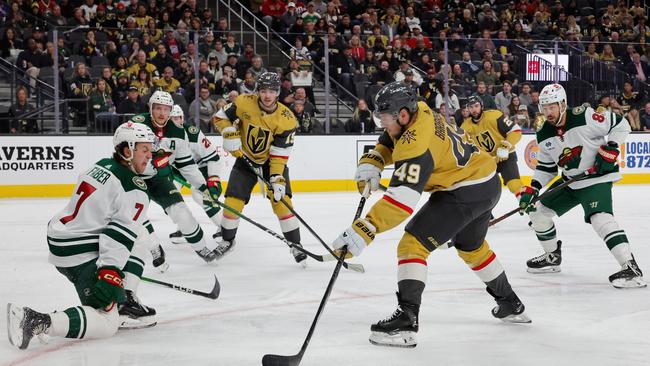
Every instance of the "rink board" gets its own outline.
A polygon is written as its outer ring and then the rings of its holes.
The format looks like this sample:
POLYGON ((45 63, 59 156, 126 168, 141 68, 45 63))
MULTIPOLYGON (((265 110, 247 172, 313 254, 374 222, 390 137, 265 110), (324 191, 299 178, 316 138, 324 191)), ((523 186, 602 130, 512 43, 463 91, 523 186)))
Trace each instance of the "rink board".
MULTIPOLYGON (((0 136, 0 197, 59 197, 71 194, 77 176, 95 162, 108 156, 112 148, 112 136, 0 136)), ((373 147, 378 135, 308 136, 301 135, 296 137, 289 163, 293 191, 301 192, 351 191, 357 188, 352 179, 358 159, 362 153, 373 147)), ((623 177, 621 183, 642 184, 650 183, 650 134, 630 134, 622 149, 621 162, 623 177)), ((537 146, 533 135, 524 135, 521 142, 517 144, 518 163, 521 176, 528 181, 536 166, 537 146)), ((220 149, 221 145, 221 136, 209 136, 210 140, 216 145, 225 161, 222 176, 226 181, 235 159, 220 149)), ((391 168, 384 171, 384 178, 389 178, 392 173, 391 168)))

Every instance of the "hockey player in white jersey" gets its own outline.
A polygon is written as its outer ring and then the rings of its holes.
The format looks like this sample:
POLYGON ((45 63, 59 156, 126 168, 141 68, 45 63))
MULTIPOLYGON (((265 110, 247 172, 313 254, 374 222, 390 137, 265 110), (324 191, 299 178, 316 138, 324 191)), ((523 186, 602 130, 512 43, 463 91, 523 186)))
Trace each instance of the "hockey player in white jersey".
MULTIPOLYGON (((190 211, 172 180, 171 164, 175 165, 187 181, 193 186, 197 187, 202 194, 205 202, 218 199, 220 193, 218 188, 207 184, 197 167, 193 158, 186 133, 182 128, 178 128, 174 123, 169 123, 171 111, 174 104, 170 94, 162 91, 155 91, 149 99, 149 113, 138 114, 130 118, 130 122, 141 123, 151 128, 157 137, 156 152, 152 160, 154 166, 156 170, 152 173, 147 172, 145 180, 152 200, 162 206, 166 213, 178 226, 184 237, 198 256, 207 262, 213 261, 218 255, 214 250, 210 250, 202 229, 190 211)), ((152 253, 155 259, 164 259, 164 253, 161 246, 157 246, 159 253, 154 249, 152 253), (161 256, 156 258, 157 254, 161 256)), ((159 266, 161 261, 157 260, 159 266)))
POLYGON ((125 302, 127 295, 123 286, 125 275, 123 271, 133 259, 134 251, 141 246, 140 237, 144 230, 149 202, 146 183, 140 176, 152 158, 154 135, 150 128, 140 124, 126 123, 118 127, 113 138, 115 150, 112 158, 102 159, 80 175, 71 200, 63 210, 56 214, 48 224, 47 239, 49 250, 49 262, 74 285, 82 305, 50 313, 40 313, 30 308, 8 304, 7 311, 9 342, 21 349, 26 349, 34 336, 44 335, 71 338, 96 338, 109 337, 116 333, 120 323, 116 304, 125 302))
POLYGON ((585 105, 568 109, 565 89, 560 84, 551 84, 544 87, 540 95, 540 109, 547 120, 536 135, 539 148, 538 162, 531 185, 523 188, 520 194, 520 206, 523 212, 529 213, 533 227, 545 253, 527 261, 528 273, 560 272, 561 256, 561 242, 557 240, 553 217, 562 215, 578 205, 582 205, 585 223, 590 224, 607 246, 620 265, 621 270, 609 276, 609 281, 617 288, 645 287, 646 283, 631 251, 629 242, 624 230, 620 228, 613 215, 612 194, 612 183, 621 179, 618 162, 619 146, 623 144, 631 129, 627 120, 621 116, 610 112, 599 113, 585 105), (559 192, 532 204, 530 203, 538 194, 540 189, 558 175, 558 166, 562 177, 551 188, 575 176, 587 171, 594 172, 559 192))
MULTIPOLYGON (((222 189, 220 177, 223 163, 220 158, 215 145, 210 142, 200 129, 193 125, 185 122, 184 112, 179 105, 174 105, 171 114, 171 119, 177 127, 185 129, 193 158, 199 170, 209 186, 215 187, 217 197, 221 195, 222 189)), ((217 240, 221 240, 220 229, 220 207, 213 204, 207 204, 203 199, 203 193, 194 186, 192 188, 192 196, 195 201, 202 206, 207 215, 217 227, 217 233, 212 236, 217 240)), ((174 244, 187 243, 179 230, 169 235, 171 240, 174 244)), ((174 165, 174 175, 182 179, 182 175, 174 165)))

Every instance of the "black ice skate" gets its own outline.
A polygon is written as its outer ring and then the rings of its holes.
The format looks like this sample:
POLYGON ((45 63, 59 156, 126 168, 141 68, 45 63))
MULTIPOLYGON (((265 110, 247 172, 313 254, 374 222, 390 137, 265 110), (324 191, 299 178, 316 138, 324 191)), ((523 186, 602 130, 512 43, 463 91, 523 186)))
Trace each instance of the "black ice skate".
POLYGON ((508 297, 497 296, 488 286, 486 289, 489 294, 494 297, 498 305, 492 309, 492 315, 497 318, 505 322, 518 323, 532 323, 531 319, 524 313, 525 307, 521 301, 514 292, 508 297))
POLYGON ((119 329, 137 329, 155 326, 157 322, 155 318, 156 312, 153 308, 143 305, 132 291, 126 289, 126 301, 118 305, 118 310, 120 321, 120 325, 119 329))
POLYGON ((220 227, 217 227, 217 232, 212 236, 214 240, 218 242, 223 241, 221 229, 220 227))
POLYGON ((236 243, 235 239, 233 239, 229 241, 227 240, 221 240, 217 245, 213 252, 214 252, 216 256, 215 258, 217 259, 221 259, 226 255, 232 252, 233 249, 236 243))
POLYGON ((9 342, 20 349, 26 349, 34 336, 43 334, 51 327, 51 319, 49 314, 40 313, 35 311, 28 307, 20 307, 10 303, 7 306, 7 325, 9 342))
POLYGON ((609 276, 609 280, 612 285, 617 288, 642 288, 647 286, 647 283, 644 281, 642 272, 639 268, 633 256, 632 259, 624 264, 621 271, 615 273, 609 276))
POLYGON ((169 236, 171 243, 176 244, 184 244, 188 242, 186 240, 180 231, 178 231, 171 233, 169 236))
POLYGON ((166 262, 166 258, 165 253, 161 245, 158 245, 156 248, 151 250, 152 257, 153 261, 152 262, 153 266, 157 269, 162 273, 168 270, 169 266, 170 265, 166 262))
POLYGON ((416 335, 419 327, 418 323, 419 305, 409 303, 402 301, 399 293, 397 293, 398 300, 398 304, 397 308, 391 316, 372 325, 371 328, 371 335, 369 339, 370 343, 374 345, 407 348, 414 348, 417 344, 416 335))
MULTIPOLYGON (((303 252, 298 249, 292 247, 291 249, 290 247, 290 251, 294 258, 296 262, 302 266, 304 268, 308 267, 307 266, 307 255, 303 252)), ((293 245, 303 248, 301 244, 297 243, 293 245)))
POLYGON ((527 261, 527 271, 530 273, 553 273, 561 271, 560 266, 562 261, 561 252, 561 246, 562 242, 558 239, 557 245, 557 249, 554 251, 549 253, 545 253, 539 256, 533 258, 527 261))

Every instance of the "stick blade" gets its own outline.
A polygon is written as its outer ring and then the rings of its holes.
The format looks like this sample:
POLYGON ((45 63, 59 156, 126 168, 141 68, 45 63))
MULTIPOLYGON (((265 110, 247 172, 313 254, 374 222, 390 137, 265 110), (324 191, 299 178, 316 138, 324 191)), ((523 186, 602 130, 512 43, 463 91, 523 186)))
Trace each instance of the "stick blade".
POLYGON ((300 354, 291 356, 287 356, 271 354, 267 354, 263 356, 262 363, 263 366, 297 366, 301 363, 302 355, 300 354))
POLYGON ((214 286, 212 290, 208 295, 208 298, 212 299, 216 299, 218 298, 220 294, 221 288, 220 284, 216 276, 214 274, 215 282, 214 286))

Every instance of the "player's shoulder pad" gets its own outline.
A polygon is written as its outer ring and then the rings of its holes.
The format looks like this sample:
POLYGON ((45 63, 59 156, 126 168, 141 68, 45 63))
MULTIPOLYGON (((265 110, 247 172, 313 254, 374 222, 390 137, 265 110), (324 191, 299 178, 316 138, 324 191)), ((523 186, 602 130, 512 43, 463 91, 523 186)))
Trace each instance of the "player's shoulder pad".
POLYGON ((167 123, 165 130, 165 137, 170 138, 175 138, 183 140, 185 140, 186 136, 186 130, 183 128, 179 127, 170 120, 167 123))
POLYGON ((548 139, 556 136, 556 129, 548 123, 544 122, 542 126, 536 133, 536 138, 537 142, 540 147, 542 142, 548 139))
POLYGON ((297 119, 291 110, 285 105, 279 102, 278 101, 278 106, 276 112, 274 112, 278 114, 278 126, 280 130, 284 131, 296 129, 298 125, 297 119))
POLYGON ((585 114, 585 113, 590 115, 594 113, 594 112, 599 113, 601 113, 599 111, 595 111, 591 106, 591 105, 587 103, 583 103, 582 105, 578 106, 575 107, 571 109, 571 114, 576 115, 585 114))
MULTIPOLYGON (((148 187, 143 178, 133 172, 128 168, 121 164, 113 158, 107 158, 99 161, 94 165, 109 171, 114 176, 126 193, 133 190, 147 191, 148 187)), ((98 177, 96 178, 101 184, 102 177, 100 172, 95 171, 91 168, 89 175, 98 177)))
POLYGON ((499 110, 493 109, 488 109, 483 111, 483 119, 490 121, 495 121, 502 117, 503 113, 499 110))
POLYGON ((433 135, 434 137, 434 119, 433 112, 424 102, 418 102, 418 114, 415 121, 402 135, 394 144, 393 157, 394 161, 406 160, 421 156, 428 150, 433 135))
POLYGON ((146 124, 149 125, 150 119, 150 114, 148 113, 140 113, 142 114, 137 114, 133 116, 129 119, 129 122, 146 124))
POLYGON ((185 123, 183 126, 184 130, 186 131, 189 142, 194 143, 198 142, 199 134, 200 133, 200 129, 194 125, 193 124, 185 123))

